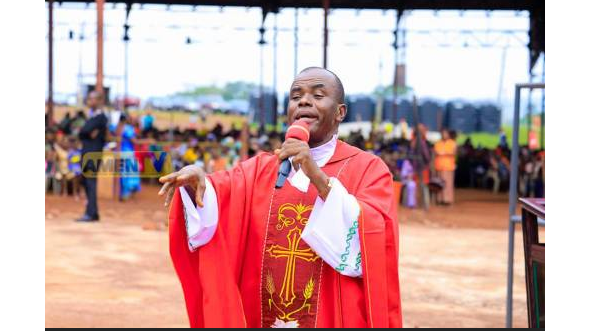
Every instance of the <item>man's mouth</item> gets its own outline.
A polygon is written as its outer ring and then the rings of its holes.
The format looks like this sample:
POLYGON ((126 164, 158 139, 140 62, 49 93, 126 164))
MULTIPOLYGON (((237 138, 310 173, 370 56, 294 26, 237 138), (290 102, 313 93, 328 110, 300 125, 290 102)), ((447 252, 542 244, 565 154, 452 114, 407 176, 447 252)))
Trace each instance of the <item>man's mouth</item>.
POLYGON ((317 120, 318 118, 317 116, 311 113, 310 113, 302 112, 304 113, 300 113, 295 116, 295 120, 302 120, 308 123, 311 123, 317 120))

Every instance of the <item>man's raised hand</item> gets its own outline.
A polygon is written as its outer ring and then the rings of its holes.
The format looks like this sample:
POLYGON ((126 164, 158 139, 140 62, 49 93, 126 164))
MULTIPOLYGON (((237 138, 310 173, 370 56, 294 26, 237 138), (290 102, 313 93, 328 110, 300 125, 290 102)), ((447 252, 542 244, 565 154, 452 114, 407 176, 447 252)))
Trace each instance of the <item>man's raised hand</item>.
POLYGON ((205 173, 203 169, 195 165, 189 165, 176 172, 170 174, 159 178, 159 182, 164 184, 158 194, 161 196, 165 196, 165 206, 168 207, 174 195, 176 189, 179 187, 189 185, 196 191, 195 200, 197 204, 201 209, 204 205, 203 202, 203 198, 206 186, 205 185, 205 173))

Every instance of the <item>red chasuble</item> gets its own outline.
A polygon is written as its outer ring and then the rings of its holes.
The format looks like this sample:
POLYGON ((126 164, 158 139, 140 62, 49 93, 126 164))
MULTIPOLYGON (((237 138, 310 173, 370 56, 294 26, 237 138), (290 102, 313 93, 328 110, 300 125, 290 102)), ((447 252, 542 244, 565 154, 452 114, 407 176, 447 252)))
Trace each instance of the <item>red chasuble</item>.
POLYGON ((357 200, 361 209, 358 220, 361 248, 362 279, 341 275, 325 262, 300 238, 317 197, 317 190, 311 184, 307 193, 300 192, 287 182, 281 190, 274 187, 279 165, 276 155, 261 154, 242 163, 230 171, 215 173, 209 176, 217 195, 219 206, 219 223, 212 240, 194 252, 189 251, 186 231, 183 205, 179 192, 176 192, 170 211, 170 249, 172 260, 182 285, 191 327, 270 327, 284 324, 301 327, 402 327, 402 321, 398 271, 398 225, 396 217, 392 177, 387 167, 379 158, 338 140, 334 155, 322 169, 329 177, 336 177, 357 200))

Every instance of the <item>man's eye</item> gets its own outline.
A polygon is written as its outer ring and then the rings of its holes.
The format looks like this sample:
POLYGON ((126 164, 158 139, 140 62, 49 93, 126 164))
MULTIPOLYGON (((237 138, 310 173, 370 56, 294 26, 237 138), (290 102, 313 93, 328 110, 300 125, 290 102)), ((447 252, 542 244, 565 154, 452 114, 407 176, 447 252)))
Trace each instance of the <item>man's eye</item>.
POLYGON ((300 96, 294 96, 290 99, 295 100, 296 100, 300 99, 300 96))
POLYGON ((315 95, 315 98, 318 99, 325 97, 322 95, 315 95))

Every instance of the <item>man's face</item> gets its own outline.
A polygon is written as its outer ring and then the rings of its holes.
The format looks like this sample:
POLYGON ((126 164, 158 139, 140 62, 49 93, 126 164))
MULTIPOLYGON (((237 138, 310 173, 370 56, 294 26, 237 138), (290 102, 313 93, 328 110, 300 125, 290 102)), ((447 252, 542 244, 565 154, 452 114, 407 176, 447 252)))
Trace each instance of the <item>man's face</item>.
POLYGON ((288 107, 288 125, 292 124, 295 120, 302 119, 309 124, 310 134, 309 146, 316 147, 330 140, 333 135, 336 131, 339 124, 344 119, 346 112, 345 104, 338 104, 338 89, 336 81, 333 75, 325 70, 317 69, 311 69, 300 74, 296 77, 291 87, 290 94, 290 99, 288 107))
POLYGON ((100 107, 101 103, 101 95, 98 93, 94 91, 93 91, 89 93, 87 100, 87 104, 89 108, 93 108, 94 109, 100 107))

